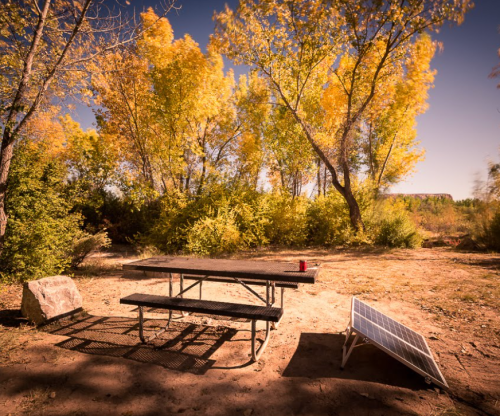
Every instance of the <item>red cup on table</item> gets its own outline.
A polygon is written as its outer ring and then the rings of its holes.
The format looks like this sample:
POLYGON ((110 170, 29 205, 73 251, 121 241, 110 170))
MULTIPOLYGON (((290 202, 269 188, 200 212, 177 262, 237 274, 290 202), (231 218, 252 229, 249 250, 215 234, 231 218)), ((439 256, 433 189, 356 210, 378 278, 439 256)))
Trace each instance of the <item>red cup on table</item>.
POLYGON ((304 260, 300 260, 299 263, 299 271, 303 272, 307 271, 307 262, 304 260))

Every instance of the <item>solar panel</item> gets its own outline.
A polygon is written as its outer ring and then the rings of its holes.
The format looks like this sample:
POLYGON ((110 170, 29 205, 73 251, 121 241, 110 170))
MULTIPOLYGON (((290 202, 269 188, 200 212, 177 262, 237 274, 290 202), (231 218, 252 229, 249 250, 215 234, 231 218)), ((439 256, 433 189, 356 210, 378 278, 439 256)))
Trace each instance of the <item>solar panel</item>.
POLYGON ((353 296, 352 300, 351 319, 346 332, 346 340, 343 347, 343 358, 341 367, 344 367, 352 351, 360 337, 366 342, 371 343, 425 377, 427 381, 431 381, 442 388, 448 388, 446 381, 441 373, 423 336, 400 323, 392 319, 353 296), (347 349, 348 340, 352 334, 356 334, 349 349, 347 349))

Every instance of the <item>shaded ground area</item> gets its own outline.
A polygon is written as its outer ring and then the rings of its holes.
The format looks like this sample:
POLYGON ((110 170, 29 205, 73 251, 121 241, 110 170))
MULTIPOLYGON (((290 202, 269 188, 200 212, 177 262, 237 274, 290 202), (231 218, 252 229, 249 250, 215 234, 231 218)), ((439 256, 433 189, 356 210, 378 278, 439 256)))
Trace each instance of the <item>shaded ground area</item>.
MULTIPOLYGON (((28 326, 20 316, 21 286, 11 286, 0 288, 0 414, 81 415, 109 414, 116 415, 377 415, 500 415, 500 255, 459 253, 445 247, 407 251, 355 250, 258 251, 239 254, 239 258, 298 262, 299 258, 322 265, 318 283, 285 292, 285 315, 259 363, 250 364, 250 324, 241 320, 230 321, 197 315, 176 319, 167 332, 148 345, 140 345, 138 337, 137 313, 133 307, 119 304, 119 298, 134 292, 167 294, 168 288, 161 276, 137 274, 121 275, 121 263, 137 259, 135 253, 117 252, 100 254, 92 257, 75 279, 83 298, 86 313, 74 319, 39 329, 28 326), (353 294, 378 309, 421 333, 426 339, 450 387, 447 392, 426 384, 423 378, 373 346, 365 345, 355 349, 344 371, 340 370, 341 352, 353 294)), ((204 285, 204 298, 255 303, 250 293, 234 285, 214 283, 204 285)), ((147 333, 163 327, 167 316, 156 311, 146 313, 147 333)), ((195 288, 192 297, 199 295, 195 288)))

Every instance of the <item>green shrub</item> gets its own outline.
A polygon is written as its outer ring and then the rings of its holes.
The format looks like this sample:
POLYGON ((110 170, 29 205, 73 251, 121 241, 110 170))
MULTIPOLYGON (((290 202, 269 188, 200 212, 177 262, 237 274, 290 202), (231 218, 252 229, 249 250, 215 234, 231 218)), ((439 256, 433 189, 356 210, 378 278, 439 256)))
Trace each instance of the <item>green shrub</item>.
POLYGON ((204 212, 210 211, 213 207, 218 210, 226 210, 231 211, 234 215, 234 220, 240 233, 243 243, 243 247, 252 247, 263 246, 269 243, 269 238, 266 231, 270 221, 269 216, 269 201, 265 194, 255 190, 240 186, 240 187, 232 186, 234 187, 218 187, 216 192, 211 192, 208 197, 204 208, 204 212))
POLYGON ((477 212, 475 218, 473 230, 471 234, 473 240, 477 243, 479 248, 482 249, 500 251, 500 208, 499 204, 494 202, 483 202, 477 212))
POLYGON ((71 267, 75 268, 81 264, 85 258, 90 252, 98 250, 105 247, 110 247, 111 241, 108 237, 107 232, 103 230, 93 235, 87 233, 82 231, 80 235, 75 237, 74 241, 72 243, 71 254, 70 252, 71 260, 71 267))
MULTIPOLYGON (((227 217, 238 231, 240 235, 239 248, 267 245, 268 241, 265 231, 268 223, 268 209, 266 200, 259 192, 238 188, 227 188, 222 185, 213 185, 205 194, 190 197, 182 193, 171 194, 163 197, 160 202, 160 212, 158 219, 148 232, 139 237, 140 244, 146 246, 153 246, 164 252, 173 253, 181 251, 185 249, 192 250, 193 244, 197 246, 192 239, 192 229, 197 223, 200 228, 204 220, 208 221, 205 226, 215 218, 220 222, 227 217), (226 213, 231 213, 229 218, 226 213)), ((221 227, 220 223, 209 226, 221 227)))
POLYGON ((498 251, 500 251, 500 209, 494 216, 488 228, 488 248, 498 251))
POLYGON ((356 197, 365 223, 366 231, 361 231, 356 233, 352 227, 349 215, 349 208, 343 197, 336 191, 332 189, 325 196, 321 195, 316 197, 309 205, 307 215, 309 242, 315 245, 338 246, 368 244, 371 242, 370 232, 371 228, 369 215, 371 208, 372 200, 368 192, 363 189, 358 189, 356 197))
POLYGON ((245 244, 242 240, 240 232, 236 224, 235 215, 227 210, 220 210, 214 217, 209 216, 199 219, 188 232, 186 249, 188 252, 200 255, 214 255, 234 252, 240 249, 245 244))
POLYGON ((376 231, 375 243, 392 248, 416 248, 421 246, 423 239, 414 223, 405 209, 403 204, 399 203, 392 203, 389 201, 384 201, 376 206, 374 218, 374 228, 376 231))
POLYGON ((69 250, 75 238, 80 232, 81 215, 72 212, 71 196, 65 193, 64 179, 66 175, 66 168, 59 160, 46 158, 43 149, 21 143, 16 150, 11 167, 8 185, 8 197, 6 207, 9 216, 4 245, 0 261, 3 281, 25 281, 58 274, 68 267, 71 261, 69 250))
POLYGON ((308 235, 307 216, 308 200, 304 197, 297 197, 293 198, 288 194, 282 194, 272 193, 266 196, 268 211, 268 222, 266 226, 266 234, 270 242, 274 244, 292 246, 302 246, 306 244, 308 235))
POLYGON ((149 246, 154 247, 165 253, 175 253, 181 251, 187 243, 187 235, 191 227, 201 216, 196 201, 190 201, 186 195, 179 193, 164 195, 158 202, 159 208, 159 213, 158 218, 148 231, 143 234, 136 235, 136 239, 140 246, 149 246))

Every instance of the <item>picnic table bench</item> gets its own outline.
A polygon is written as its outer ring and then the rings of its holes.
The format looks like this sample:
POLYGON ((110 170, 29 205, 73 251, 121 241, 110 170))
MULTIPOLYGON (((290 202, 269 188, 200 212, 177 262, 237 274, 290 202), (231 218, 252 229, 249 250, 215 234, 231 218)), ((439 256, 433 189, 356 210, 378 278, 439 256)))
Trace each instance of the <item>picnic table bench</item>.
POLYGON ((144 336, 143 329, 144 314, 142 308, 147 307, 169 310, 169 318, 164 329, 154 334, 150 339, 154 338, 167 329, 172 318, 172 311, 208 314, 247 319, 251 320, 252 361, 257 361, 260 357, 268 343, 270 335, 270 324, 277 325, 283 316, 283 294, 285 288, 297 288, 299 283, 314 283, 317 271, 313 268, 306 272, 300 272, 297 264, 255 261, 203 259, 160 256, 149 259, 137 261, 123 266, 124 270, 138 270, 162 273, 167 273, 169 278, 169 296, 164 296, 135 293, 120 299, 120 303, 138 306, 139 312, 139 337, 143 343, 147 341, 144 336), (202 300, 202 284, 205 281, 240 284, 266 304, 262 306, 207 300, 202 300), (265 338, 260 347, 256 348, 256 321, 264 321, 266 325, 266 333, 265 338), (184 298, 184 294, 197 285, 200 285, 200 299, 192 299, 184 298), (180 273, 180 290, 175 297, 173 292, 172 273, 180 273), (281 288, 281 307, 274 307, 275 299, 275 287, 281 288), (265 299, 249 286, 266 286, 266 295, 265 299), (184 289, 184 279, 196 281, 192 285, 184 289))

